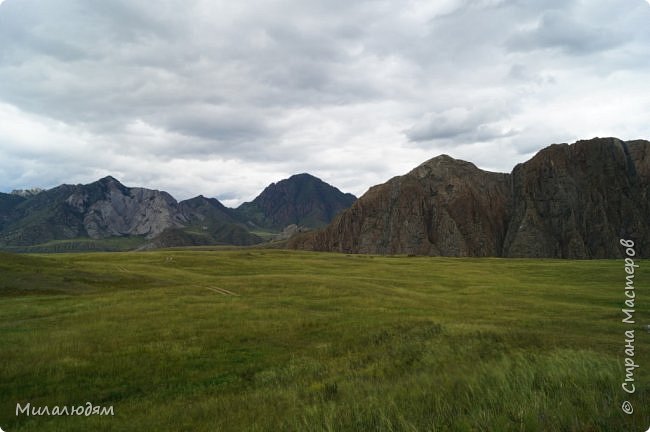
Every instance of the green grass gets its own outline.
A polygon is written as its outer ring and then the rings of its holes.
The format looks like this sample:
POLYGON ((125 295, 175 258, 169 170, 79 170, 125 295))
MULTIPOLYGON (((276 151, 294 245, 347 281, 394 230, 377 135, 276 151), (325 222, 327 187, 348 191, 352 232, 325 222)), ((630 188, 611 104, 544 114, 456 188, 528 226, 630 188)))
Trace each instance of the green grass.
MULTIPOLYGON (((636 408, 632 416, 621 413, 624 339, 621 310, 625 272, 620 261, 519 260, 357 256, 249 249, 213 251, 163 251, 140 253, 32 255, 0 255, 0 426, 6 431, 596 431, 645 431, 650 424, 650 353, 645 332, 636 328, 636 393, 627 398, 636 408), (115 417, 39 417, 15 416, 16 403, 44 406, 78 405, 87 403, 114 407, 115 417)), ((642 262, 637 282, 637 324, 648 323, 647 262, 642 262)))
POLYGON ((264 240, 269 241, 279 234, 279 231, 268 230, 260 229, 252 229, 254 230, 250 230, 250 233, 258 236, 264 240))
POLYGON ((29 246, 3 246, 2 250, 9 252, 32 253, 63 253, 68 252, 91 251, 112 252, 133 250, 145 244, 146 240, 144 236, 126 236, 122 237, 112 237, 103 239, 79 238, 60 240, 52 240, 48 242, 29 246))

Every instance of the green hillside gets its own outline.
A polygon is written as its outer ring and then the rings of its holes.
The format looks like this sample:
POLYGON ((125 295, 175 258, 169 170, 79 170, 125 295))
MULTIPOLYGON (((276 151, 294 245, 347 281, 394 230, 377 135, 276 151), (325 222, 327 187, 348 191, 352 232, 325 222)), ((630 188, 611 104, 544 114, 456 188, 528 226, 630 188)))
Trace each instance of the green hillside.
POLYGON ((6 432, 31 431, 644 431, 650 424, 650 350, 640 326, 650 320, 650 297, 639 287, 647 286, 646 261, 641 262, 637 284, 636 394, 627 397, 636 409, 632 416, 621 413, 625 324, 621 323, 625 273, 620 261, 520 260, 366 256, 247 249, 224 251, 161 251, 140 253, 29 255, 0 254, 0 425, 6 432), (115 416, 15 416, 16 403, 38 406, 77 406, 87 403, 114 408, 115 416))

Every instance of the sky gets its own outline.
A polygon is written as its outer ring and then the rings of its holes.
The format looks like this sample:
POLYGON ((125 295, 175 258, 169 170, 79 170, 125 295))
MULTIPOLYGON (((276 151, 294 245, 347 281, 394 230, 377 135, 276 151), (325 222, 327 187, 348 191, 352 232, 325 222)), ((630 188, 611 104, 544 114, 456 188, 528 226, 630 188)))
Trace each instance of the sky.
POLYGON ((110 174, 126 185, 166 190, 179 200, 202 194, 217 198, 231 207, 252 199, 269 183, 306 171, 345 191, 360 196, 371 186, 407 172, 424 161, 444 153, 492 171, 508 172, 547 145, 612 135, 625 140, 650 137, 650 5, 644 0, 265 0, 261 1, 145 0, 0 0, 0 191, 34 187, 49 188, 64 183, 88 183, 110 174))

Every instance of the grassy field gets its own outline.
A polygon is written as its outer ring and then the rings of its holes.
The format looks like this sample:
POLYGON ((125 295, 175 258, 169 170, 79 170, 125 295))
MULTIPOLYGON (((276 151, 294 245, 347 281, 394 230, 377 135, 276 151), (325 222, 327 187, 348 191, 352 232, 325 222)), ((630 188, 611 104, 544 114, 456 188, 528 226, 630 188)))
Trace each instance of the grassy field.
POLYGON ((109 252, 124 251, 133 250, 145 244, 147 240, 142 236, 131 236, 129 237, 114 237, 103 239, 79 238, 64 240, 54 240, 44 243, 28 246, 2 246, 0 252, 31 253, 52 253, 75 252, 94 252, 98 251, 109 252))
POLYGON ((646 291, 650 262, 642 262, 637 279, 636 392, 627 396, 620 387, 624 377, 624 330, 635 327, 621 323, 625 275, 621 261, 518 260, 356 256, 268 250, 245 250, 39 255, 0 255, 0 427, 7 431, 640 431, 650 427, 650 336, 639 328, 650 321, 650 296, 646 291), (114 416, 16 416, 16 403, 38 406, 114 406, 114 416), (626 398, 635 406, 634 415, 622 414, 621 404, 626 398))

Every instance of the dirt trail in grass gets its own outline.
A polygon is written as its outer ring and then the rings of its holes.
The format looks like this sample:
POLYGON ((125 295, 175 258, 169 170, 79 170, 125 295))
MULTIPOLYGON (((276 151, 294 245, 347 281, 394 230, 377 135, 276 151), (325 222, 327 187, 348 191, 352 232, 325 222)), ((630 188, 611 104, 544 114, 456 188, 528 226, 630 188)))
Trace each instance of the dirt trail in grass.
MULTIPOLYGON (((194 285, 195 287, 210 290, 225 296, 234 296, 239 297, 240 295, 229 290, 220 287, 208 286, 194 285)), ((133 273, 132 271, 123 266, 119 265, 116 267, 119 272, 124 273, 133 273)), ((156 268, 159 274, 162 269, 160 268, 156 268)), ((174 269, 174 271, 183 271, 185 270, 179 269, 174 269)))
POLYGON ((239 296, 239 294, 237 294, 225 289, 216 287, 200 287, 222 294, 222 295, 239 296))

